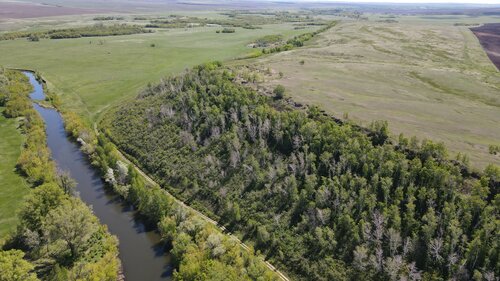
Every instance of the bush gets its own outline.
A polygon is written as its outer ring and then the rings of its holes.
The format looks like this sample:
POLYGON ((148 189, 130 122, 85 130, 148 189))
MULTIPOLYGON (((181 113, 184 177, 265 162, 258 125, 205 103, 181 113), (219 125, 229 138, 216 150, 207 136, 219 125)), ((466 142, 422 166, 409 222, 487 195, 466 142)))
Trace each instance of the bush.
POLYGON ((225 28, 220 32, 225 33, 235 33, 235 29, 233 28, 225 28))
POLYGON ((493 155, 495 155, 499 153, 500 153, 500 145, 489 145, 489 153, 493 155))
POLYGON ((285 93, 285 87, 281 85, 278 85, 274 88, 273 93, 274 94, 276 99, 282 99, 284 97, 285 93))
POLYGON ((39 36, 35 34, 31 34, 28 38, 29 41, 35 42, 39 41, 39 36))
POLYGON ((256 46, 259 47, 267 47, 270 45, 278 43, 282 41, 283 40, 283 36, 281 35, 267 35, 265 36, 260 38, 255 41, 256 46))

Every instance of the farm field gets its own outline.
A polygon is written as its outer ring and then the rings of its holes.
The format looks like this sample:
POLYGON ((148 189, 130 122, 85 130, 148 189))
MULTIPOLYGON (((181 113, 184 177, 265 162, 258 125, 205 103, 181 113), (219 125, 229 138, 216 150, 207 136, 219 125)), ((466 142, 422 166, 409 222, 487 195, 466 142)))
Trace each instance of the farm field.
POLYGON ((500 71, 500 23, 493 24, 488 24, 478 27, 471 29, 478 38, 486 52, 492 61, 497 67, 500 71))
POLYGON ((17 221, 16 211, 23 198, 30 190, 24 180, 15 170, 16 163, 21 151, 21 145, 23 141, 23 137, 17 129, 18 123, 17 119, 6 119, 2 113, 4 108, 0 107, 0 138, 0 154, 2 161, 0 161, 0 241, 5 238, 5 235, 15 228, 17 221))
POLYGON ((264 82, 269 87, 282 83, 287 89, 287 94, 298 102, 318 105, 340 119, 347 113, 348 118, 366 126, 373 120, 387 120, 391 131, 396 137, 399 133, 444 142, 448 147, 452 158, 458 152, 467 153, 474 165, 481 168, 490 163, 500 163, 500 157, 488 154, 488 145, 498 144, 500 137, 500 74, 484 52, 475 36, 467 26, 454 26, 452 18, 443 23, 436 19, 426 20, 411 17, 399 19, 397 24, 374 21, 345 21, 321 35, 307 47, 256 59, 255 64, 260 68, 269 67, 276 72, 282 72, 284 77, 264 82))
POLYGON ((245 56, 254 51, 246 46, 261 36, 272 34, 282 34, 286 37, 309 31, 315 27, 296 30, 292 24, 263 25, 261 29, 251 29, 236 28, 236 33, 224 34, 215 32, 217 28, 207 27, 184 29, 169 29, 159 30, 154 33, 121 36, 56 40, 43 39, 38 42, 30 42, 25 39, 19 39, 11 41, 0 41, 0 53, 9 55, 0 55, 0 64, 6 67, 35 69, 41 72, 50 83, 48 87, 60 94, 67 109, 75 111, 90 119, 95 119, 106 108, 120 101, 134 96, 149 82, 155 82, 168 75, 179 73, 191 66, 212 60, 229 60, 245 56))

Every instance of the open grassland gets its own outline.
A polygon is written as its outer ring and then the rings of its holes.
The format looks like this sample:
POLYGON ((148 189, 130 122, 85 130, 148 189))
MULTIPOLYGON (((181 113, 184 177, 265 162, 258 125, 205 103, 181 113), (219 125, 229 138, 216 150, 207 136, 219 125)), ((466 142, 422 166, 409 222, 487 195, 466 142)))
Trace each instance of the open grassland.
POLYGON ((32 18, 14 18, 2 17, 0 14, 0 32, 25 31, 36 31, 54 29, 60 29, 92 25, 101 22, 107 24, 134 24, 143 25, 149 23, 149 19, 166 18, 171 15, 176 15, 216 19, 227 19, 227 17, 216 11, 178 11, 169 10, 167 11, 161 10, 154 12, 148 12, 129 14, 110 12, 104 12, 96 14, 86 14, 70 15, 52 16, 32 18), (109 17, 112 16, 119 18, 111 21, 93 20, 97 17, 109 17), (143 18, 143 20, 135 19, 137 18, 143 18))
POLYGON ((15 119, 6 119, 2 113, 4 108, 0 107, 0 181, 0 242, 8 233, 15 228, 17 221, 16 211, 23 198, 30 190, 28 186, 20 175, 16 171, 15 167, 21 151, 21 145, 23 141, 23 137, 17 129, 18 121, 15 119))
POLYGON ((376 119, 388 120, 392 132, 445 142, 452 152, 466 152, 475 166, 482 167, 489 163, 500 163, 500 157, 488 154, 488 145, 500 143, 500 74, 485 54, 475 36, 467 27, 441 23, 436 20, 418 20, 412 19, 395 23, 384 23, 372 21, 344 22, 317 37, 308 47, 260 58, 256 61, 256 65, 282 72, 283 78, 265 82, 270 86, 281 84, 286 86, 288 94, 300 102, 318 105, 328 112, 340 118, 347 112, 349 118, 365 125, 376 119))
POLYGON ((50 83, 49 87, 62 95, 63 102, 67 108, 92 119, 97 117, 102 110, 120 101, 134 96, 149 82, 154 82, 167 75, 178 73, 191 66, 212 60, 229 60, 244 56, 254 51, 246 45, 265 35, 274 34, 282 34, 286 37, 309 31, 317 27, 295 30, 292 24, 261 25, 262 29, 250 29, 237 28, 235 33, 228 34, 216 33, 217 28, 209 27, 182 29, 158 30, 154 33, 109 37, 54 40, 43 39, 38 42, 30 42, 25 39, 0 42, 0 64, 9 67, 35 69, 41 72, 50 83))
POLYGON ((408 15, 388 13, 387 14, 373 13, 363 14, 371 21, 382 21, 391 20, 396 21, 399 23, 421 25, 446 26, 449 26, 457 24, 460 25, 476 25, 486 23, 492 23, 500 21, 500 15, 452 15, 448 14, 434 15, 431 14, 427 15, 420 14, 408 15))

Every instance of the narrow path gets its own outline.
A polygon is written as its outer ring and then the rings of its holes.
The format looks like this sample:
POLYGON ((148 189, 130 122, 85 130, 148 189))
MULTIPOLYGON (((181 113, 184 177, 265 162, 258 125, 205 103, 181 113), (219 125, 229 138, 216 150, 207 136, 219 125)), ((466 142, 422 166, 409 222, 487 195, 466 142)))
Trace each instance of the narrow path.
MULTIPOLYGON (((226 233, 227 229, 223 226, 220 226, 216 221, 212 219, 195 209, 186 204, 164 189, 160 189, 164 192, 172 197, 174 201, 188 210, 193 212, 199 216, 204 220, 209 223, 217 227, 222 233, 226 233)), ((157 183, 124 155, 119 148, 115 146, 121 160, 128 164, 131 164, 150 184, 159 186, 161 186, 157 183)), ((265 265, 272 271, 276 272, 280 279, 284 281, 292 281, 287 277, 280 271, 268 261, 265 261, 265 265)), ((237 237, 233 234, 227 233, 231 238, 238 242, 241 247, 246 251, 250 251, 250 248, 237 237)), ((100 134, 95 123, 94 122, 94 127, 96 134, 100 134)))

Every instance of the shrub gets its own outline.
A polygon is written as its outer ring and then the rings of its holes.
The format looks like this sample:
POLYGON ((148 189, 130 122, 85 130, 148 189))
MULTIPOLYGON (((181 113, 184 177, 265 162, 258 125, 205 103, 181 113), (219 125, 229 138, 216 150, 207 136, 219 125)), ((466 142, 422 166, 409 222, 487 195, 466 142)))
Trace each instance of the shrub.
POLYGON ((282 99, 284 97, 285 91, 286 91, 284 86, 280 85, 278 85, 274 88, 273 93, 274 94, 276 99, 282 99))
POLYGON ((30 34, 30 36, 28 38, 29 41, 35 42, 39 41, 39 36, 36 34, 30 34))

